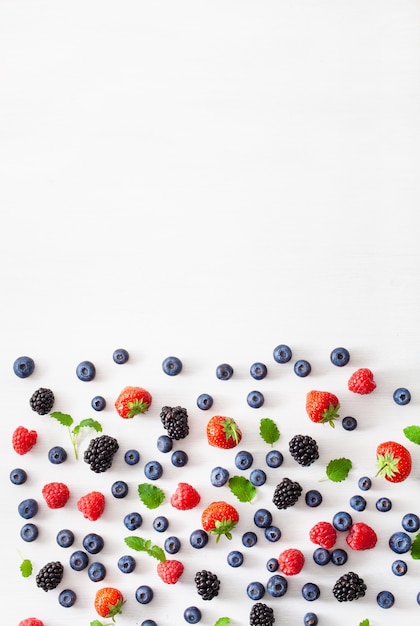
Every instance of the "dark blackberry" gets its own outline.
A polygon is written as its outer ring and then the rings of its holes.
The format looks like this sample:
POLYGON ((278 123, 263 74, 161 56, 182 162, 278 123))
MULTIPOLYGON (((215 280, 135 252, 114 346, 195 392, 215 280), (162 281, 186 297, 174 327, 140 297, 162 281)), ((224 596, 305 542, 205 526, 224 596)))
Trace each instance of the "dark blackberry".
POLYGON ((56 588, 60 583, 63 577, 64 569, 62 563, 58 561, 53 562, 48 562, 45 566, 41 568, 36 576, 36 582, 37 586, 41 588, 45 591, 48 591, 56 588))
POLYGON ((54 404, 55 399, 54 394, 51 389, 47 388, 38 388, 32 395, 29 402, 32 410, 36 412, 40 415, 44 415, 50 412, 54 404))
POLYGON ((294 460, 302 466, 309 466, 316 460, 319 458, 319 454, 317 442, 314 439, 307 435, 303 435, 299 434, 294 436, 289 443, 289 451, 294 460))
POLYGON ((367 589, 367 587, 363 580, 355 572, 348 572, 340 577, 333 586, 333 595, 339 602, 356 600, 364 596, 367 589))
POLYGON ((250 626, 271 626, 275 622, 274 613, 273 609, 264 603, 258 602, 251 607, 249 618, 249 622, 250 626))
POLYGON ((161 410, 160 416, 162 424, 166 430, 169 437, 176 440, 185 438, 189 433, 188 417, 187 410, 179 406, 174 407, 164 406, 161 410))
POLYGON ((207 570, 201 570, 196 573, 194 578, 198 594, 201 596, 203 600, 210 600, 217 596, 219 592, 220 586, 220 581, 216 575, 211 572, 207 570))
POLYGON ((285 509, 296 504, 302 492, 302 486, 297 482, 293 482, 288 478, 284 478, 275 488, 272 500, 275 505, 278 509, 285 509))
POLYGON ((110 468, 112 464, 114 454, 119 450, 119 445, 116 439, 107 435, 102 435, 96 438, 90 440, 90 444, 84 453, 84 461, 90 465, 90 469, 96 473, 104 472, 110 468))

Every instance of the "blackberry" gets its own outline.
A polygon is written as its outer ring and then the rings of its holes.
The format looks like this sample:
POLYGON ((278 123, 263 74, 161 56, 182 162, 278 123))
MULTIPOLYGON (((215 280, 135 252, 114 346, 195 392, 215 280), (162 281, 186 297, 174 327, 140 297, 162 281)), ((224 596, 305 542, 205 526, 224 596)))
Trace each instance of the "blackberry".
POLYGON ((317 442, 314 439, 307 435, 303 435, 299 434, 294 436, 289 443, 289 451, 294 460, 302 466, 309 466, 316 460, 319 458, 319 454, 317 442))
POLYGON ((36 412, 40 415, 44 415, 50 412, 54 404, 55 399, 54 394, 51 389, 47 388, 38 388, 32 395, 29 402, 32 410, 36 412))
POLYGON ((339 602, 356 600, 364 596, 367 589, 367 587, 363 580, 355 572, 348 572, 339 578, 333 586, 333 595, 339 602))
POLYGON ((41 568, 36 576, 36 582, 37 586, 41 588, 45 591, 48 591, 56 588, 60 583, 63 577, 64 569, 62 563, 58 561, 53 562, 48 562, 45 566, 41 568))
POLYGON ((201 570, 196 573, 194 579, 196 586, 198 594, 202 597, 203 600, 210 600, 217 596, 219 592, 220 585, 220 581, 216 575, 211 572, 207 570, 201 570))
POLYGON ((164 406, 161 410, 160 416, 162 424, 166 430, 169 437, 176 440, 185 438, 189 433, 188 417, 187 410, 179 406, 174 407, 164 406))
POLYGON ((284 478, 275 488, 273 496, 272 501, 278 509, 285 509, 296 504, 302 492, 302 487, 298 482, 294 482, 288 478, 284 478))
POLYGON ((273 609, 264 603, 258 602, 252 606, 249 617, 249 622, 250 626, 271 626, 275 622, 274 613, 273 609))
POLYGON ((84 454, 84 461, 90 465, 90 469, 96 473, 104 472, 110 468, 112 464, 113 457, 119 448, 119 445, 116 439, 107 435, 101 435, 101 436, 91 439, 90 443, 84 454))

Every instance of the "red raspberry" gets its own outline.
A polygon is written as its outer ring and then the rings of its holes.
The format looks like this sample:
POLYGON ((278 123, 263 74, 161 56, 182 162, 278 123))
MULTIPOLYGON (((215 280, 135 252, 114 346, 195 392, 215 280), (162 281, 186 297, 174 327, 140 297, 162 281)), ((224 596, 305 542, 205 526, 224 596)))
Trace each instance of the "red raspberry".
POLYGON ((364 550, 374 548, 377 542, 377 536, 375 531, 369 526, 362 522, 356 522, 351 526, 346 539, 347 544, 354 550, 364 550))
POLYGON ((167 584, 175 584, 178 580, 184 571, 184 567, 182 563, 177 560, 173 559, 171 560, 167 560, 163 562, 159 562, 157 566, 157 572, 161 580, 167 584))
POLYGON ((337 533, 333 525, 329 522, 321 521, 314 525, 311 529, 309 535, 310 540, 315 544, 321 546, 322 548, 329 549, 333 547, 336 542, 337 538, 337 533))
POLYGON ((105 496, 101 492, 93 491, 79 498, 77 505, 78 510, 83 513, 84 517, 92 521, 96 521, 102 514, 104 510, 105 506, 105 496))
POLYGON ((278 559, 279 565, 280 570, 286 575, 295 575, 299 573, 302 569, 304 564, 305 559, 303 553, 299 549, 291 548, 285 550, 280 554, 278 559))
POLYGON ((44 623, 40 620, 34 617, 29 617, 19 622, 18 626, 44 626, 44 623))
POLYGON ((376 384, 373 378, 373 374, 371 370, 367 368, 360 368, 352 374, 348 381, 348 389, 353 392, 363 395, 369 394, 376 388, 376 384))
POLYGON ((179 482, 177 487, 170 500, 172 506, 179 510, 188 510, 193 508, 199 504, 200 500, 200 496, 196 489, 187 483, 179 482))
POLYGON ((37 440, 37 432, 33 430, 30 431, 26 428, 22 426, 18 426, 15 430, 12 436, 12 444, 15 451, 17 453, 20 455, 24 455, 32 449, 35 444, 37 440))
POLYGON ((53 482, 45 485, 42 490, 42 494, 47 505, 51 509, 56 509, 64 507, 68 500, 70 496, 70 492, 68 487, 64 483, 58 482, 53 482))

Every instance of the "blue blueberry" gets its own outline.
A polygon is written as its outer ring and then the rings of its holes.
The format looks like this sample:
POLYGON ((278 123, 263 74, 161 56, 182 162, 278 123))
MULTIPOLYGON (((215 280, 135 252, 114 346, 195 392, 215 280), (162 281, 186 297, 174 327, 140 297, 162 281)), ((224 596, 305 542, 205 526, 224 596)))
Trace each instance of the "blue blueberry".
POLYGON ((146 619, 148 620, 144 620, 140 625, 141 626, 158 626, 156 622, 154 620, 146 619))
POLYGON ((96 369, 94 364, 90 361, 85 360, 79 363, 76 368, 76 374, 78 379, 84 382, 90 382, 95 378, 96 374, 96 369))
POLYGON ((398 559, 394 561, 393 562, 391 566, 392 573, 397 576, 402 576, 406 574, 407 572, 407 563, 402 560, 398 559))
POLYGON ((38 528, 35 524, 31 523, 27 523, 22 526, 20 533, 21 538, 25 541, 27 542, 31 542, 37 539, 39 534, 39 532, 38 528))
POLYGON ((416 597, 417 604, 420 605, 420 593, 419 591, 416 597))
POLYGON ((130 466, 138 464, 140 460, 140 456, 139 452, 135 449, 130 449, 125 452, 124 459, 125 463, 130 466))
POLYGON ((190 544, 193 548, 198 549, 204 548, 207 544, 209 539, 208 533, 202 529, 197 529, 192 531, 189 538, 190 544))
POLYGON ((277 468, 281 466, 283 462, 284 458, 281 452, 277 450, 271 450, 267 452, 265 459, 267 466, 271 468, 277 468))
POLYGON ((57 533, 56 537, 56 541, 59 546, 65 548, 67 548, 73 545, 75 537, 73 532, 69 529, 62 529, 57 533))
POLYGON ((417 532, 420 528, 420 520, 419 516, 413 513, 408 513, 403 516, 402 521, 402 526, 405 531, 410 532, 417 532))
POLYGON ((264 529, 264 535, 266 540, 273 543, 278 541, 281 537, 281 533, 280 528, 274 525, 270 525, 270 526, 264 529))
POLYGON ((344 511, 340 511, 335 513, 332 520, 332 524, 337 531, 345 531, 349 530, 353 522, 352 517, 348 512, 344 511))
POLYGON ((280 575, 276 574, 268 579, 266 586, 267 591, 271 596, 276 598, 284 596, 288 588, 288 584, 286 578, 280 575))
POLYGON ((255 513, 253 519, 255 525, 260 528, 265 528, 269 527, 272 523, 272 516, 271 512, 267 509, 263 508, 259 508, 255 513))
POLYGON ((91 404, 91 406, 94 410, 99 412, 100 411, 104 410, 106 406, 106 400, 103 396, 99 395, 92 397, 91 404))
POLYGON ((385 590, 380 592, 377 595, 377 604, 382 608, 387 609, 391 608, 394 605, 395 599, 394 595, 389 591, 385 590))
POLYGON ((141 585, 136 589, 135 593, 135 597, 138 603, 143 604, 147 604, 151 602, 153 598, 154 594, 152 589, 150 586, 146 585, 141 585))
POLYGON ((162 364, 162 368, 165 374, 172 376, 178 375, 182 370, 183 365, 181 360, 177 357, 173 356, 168 356, 170 357, 165 358, 162 364))
POLYGON ((69 562, 71 568, 76 571, 80 571, 84 569, 88 566, 89 560, 88 554, 81 550, 77 550, 70 555, 69 562))
POLYGON ((66 461, 67 459, 67 453, 65 449, 60 446, 53 446, 48 452, 48 460, 53 464, 60 464, 66 461))
POLYGON ((346 348, 342 347, 338 347, 333 349, 330 355, 330 359, 332 364, 336 366, 341 367, 347 365, 350 359, 350 353, 346 348))
POLYGON ((318 624, 318 618, 316 614, 312 612, 307 612, 304 616, 303 622, 304 626, 317 626, 318 624))
POLYGON ((351 416, 347 416, 342 419, 342 426, 344 430, 348 431, 352 431, 356 429, 358 424, 356 418, 355 418, 351 416))
POLYGON ((265 588, 263 584, 261 582, 257 581, 253 581, 248 584, 246 591, 249 598, 254 601, 260 600, 265 594, 265 588))
POLYGON ((171 451, 173 447, 173 439, 171 438, 167 435, 160 435, 157 439, 157 449, 161 452, 166 454, 167 453, 171 451))
POLYGON ((290 361, 292 357, 292 352, 289 346, 284 344, 280 344, 274 348, 273 353, 273 357, 276 362, 282 364, 286 363, 290 361))
POLYGON ((265 400, 264 396, 260 391, 254 390, 247 394, 247 404, 252 408, 259 408, 264 404, 264 400, 265 400))
POLYGON ((223 364, 218 365, 216 369, 216 377, 220 380, 229 380, 233 375, 234 371, 231 365, 226 363, 221 363, 223 364))
POLYGON ((392 507, 392 501, 387 497, 380 497, 376 502, 376 509, 381 512, 388 512, 392 507))
POLYGON ((258 538, 255 532, 252 531, 248 531, 242 534, 242 543, 245 547, 249 548, 255 546, 257 542, 258 538))
POLYGON ((89 565, 88 569, 88 573, 89 579, 93 582, 100 582, 105 578, 106 574, 106 569, 103 563, 98 562, 94 562, 89 565))
POLYGON ((363 476, 359 479, 358 483, 358 487, 363 491, 367 491, 371 488, 372 484, 371 478, 367 476, 363 476))
POLYGON ((393 398, 395 402, 399 405, 404 405, 408 404, 411 400, 411 395, 408 389, 402 387, 397 389, 396 389, 393 394, 393 398))
POLYGON ((66 608, 72 607, 75 603, 77 598, 76 594, 73 590, 69 589, 64 589, 66 590, 61 591, 58 597, 59 604, 63 607, 66 608))
POLYGON ((141 527, 142 523, 143 523, 143 519, 140 513, 136 512, 131 512, 125 516, 123 521, 125 526, 128 530, 133 531, 141 527))
POLYGON ((189 459, 188 455, 185 451, 181 450, 175 450, 171 456, 171 462, 173 466, 178 467, 183 467, 188 463, 188 459, 189 459))
POLYGON ((85 535, 82 541, 82 545, 87 552, 91 554, 97 554, 103 549, 104 545, 104 540, 102 536, 96 533, 92 533, 85 535))
POLYGON ((349 504, 354 510, 359 512, 365 510, 367 504, 366 500, 363 496, 359 495, 355 495, 350 498, 349 504))
POLYGON ((204 393, 199 395, 196 402, 199 409, 203 410, 207 410, 211 408, 213 404, 213 397, 206 393, 204 393))
POLYGON ((120 499, 125 498, 128 494, 129 489, 128 485, 125 481, 121 480, 116 480, 111 486, 111 493, 115 498, 120 499))
POLYGON ((169 525, 169 521, 167 517, 162 515, 158 515, 153 521, 152 524, 154 530, 158 532, 164 532, 168 529, 169 525))
POLYGON ((14 468, 10 473, 9 477, 11 482, 16 485, 20 485, 25 483, 27 479, 27 474, 25 470, 21 468, 14 468))
POLYGON ((313 489, 306 491, 305 497, 305 501, 308 506, 313 508, 319 506, 322 502, 322 494, 317 490, 313 489))
POLYGON ((256 380, 260 380, 264 379, 267 375, 267 368, 265 364, 260 362, 256 362, 251 365, 250 370, 250 375, 256 380))
POLYGON ((165 539, 164 546, 165 551, 169 554, 174 554, 178 553, 181 548, 181 543, 179 538, 175 536, 170 536, 165 539))
POLYGON ((320 596, 320 589, 318 585, 314 583, 309 582, 304 584, 301 590, 303 598, 308 601, 313 601, 317 600, 320 596))
POLYGON ((320 547, 314 550, 313 554, 313 558, 314 562, 318 565, 324 566, 330 562, 331 558, 330 552, 327 549, 320 547))
POLYGON ((253 455, 249 451, 243 450, 239 450, 235 456, 234 462, 236 467, 241 470, 246 470, 250 468, 253 462, 253 455))
POLYGON ((233 550, 228 553, 227 558, 227 562, 229 566, 234 568, 239 567, 242 565, 244 560, 243 553, 238 550, 233 550))
POLYGON ((348 554, 347 553, 344 549, 340 548, 337 548, 331 551, 331 561, 334 565, 339 566, 343 565, 347 562, 348 558, 348 554))
POLYGON ((308 376, 311 372, 311 365, 308 361, 301 359, 294 364, 294 371, 296 375, 300 377, 304 377, 308 376))
POLYGON ((195 624, 199 622, 200 622, 202 616, 201 612, 199 608, 195 606, 188 606, 184 611, 183 615, 186 622, 191 624, 195 624))
POLYGON ((210 479, 211 484, 216 487, 221 487, 226 484, 229 478, 229 472, 227 469, 220 466, 216 466, 211 470, 210 479))
POLYGON ((157 480, 162 477, 163 471, 163 466, 157 461, 150 461, 144 465, 144 473, 146 477, 150 480, 157 480))
POLYGON ((279 568, 279 563, 277 558, 273 557, 272 557, 268 559, 266 563, 266 569, 270 572, 272 573, 277 571, 279 568))
POLYGON ((116 349, 113 353, 113 361, 118 364, 125 364, 129 359, 129 354, 127 350, 122 348, 118 349, 116 349))
POLYGON ((251 471, 249 478, 250 481, 254 486, 259 487, 265 484, 267 477, 266 473, 261 469, 255 469, 251 471))
POLYGON ((14 362, 13 366, 13 370, 16 376, 23 379, 28 377, 33 374, 35 367, 34 360, 30 357, 26 356, 22 356, 17 358, 14 362))
POLYGON ((38 511, 38 503, 34 498, 29 498, 20 502, 18 506, 18 512, 21 517, 25 519, 29 519, 34 517, 38 511))
POLYGON ((397 531, 390 536, 389 541, 389 546, 394 553, 401 554, 408 552, 411 548, 412 541, 410 536, 406 532, 402 531, 397 531))
POLYGON ((133 556, 129 555, 122 555, 118 560, 117 565, 119 570, 124 573, 132 573, 134 570, 136 566, 136 561, 133 556))

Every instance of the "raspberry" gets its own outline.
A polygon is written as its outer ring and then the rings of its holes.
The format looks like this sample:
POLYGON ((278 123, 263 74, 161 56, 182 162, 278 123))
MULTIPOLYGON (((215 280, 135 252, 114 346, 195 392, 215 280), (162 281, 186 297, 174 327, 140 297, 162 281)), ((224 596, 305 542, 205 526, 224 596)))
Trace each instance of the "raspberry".
POLYGON ((176 490, 171 497, 170 502, 173 507, 179 510, 188 510, 193 508, 199 504, 200 500, 200 496, 196 489, 187 483, 182 482, 177 484, 178 485, 176 490))
POLYGON ((15 430, 12 436, 12 445, 16 453, 20 455, 24 455, 32 449, 35 444, 37 440, 37 432, 33 430, 29 431, 28 429, 23 426, 18 426, 15 430))
POLYGON ((159 562, 157 566, 157 573, 164 583, 169 584, 175 584, 178 580, 184 571, 184 567, 182 563, 177 560, 173 559, 171 560, 167 560, 163 562, 159 562))
POLYGON ((311 529, 309 535, 310 540, 315 544, 321 546, 322 548, 329 549, 333 547, 337 539, 337 533, 333 525, 329 522, 321 521, 314 525, 311 529))
POLYGON ((367 368, 360 368, 352 374, 348 381, 348 389, 353 392, 359 394, 364 395, 369 394, 376 388, 376 384, 374 381, 373 374, 371 370, 367 368))
POLYGON ((351 526, 348 534, 346 538, 347 544, 354 550, 364 550, 374 548, 377 542, 377 536, 375 531, 371 527, 366 524, 362 522, 356 522, 351 526))
POLYGON ((289 576, 298 574, 302 570, 305 560, 303 553, 298 549, 290 548, 283 551, 279 556, 278 560, 279 564, 279 568, 282 572, 284 574, 289 576))
POLYGON ((80 498, 77 503, 77 507, 80 512, 83 513, 84 517, 92 521, 96 521, 102 514, 104 510, 105 506, 105 497, 101 492, 93 491, 85 495, 80 498))
POLYGON ((18 626, 44 626, 43 622, 37 618, 33 617, 29 617, 19 622, 18 626))
POLYGON ((64 507, 68 500, 70 496, 70 492, 68 487, 64 483, 58 482, 53 482, 45 485, 42 490, 42 494, 47 505, 51 509, 56 509, 64 507))

